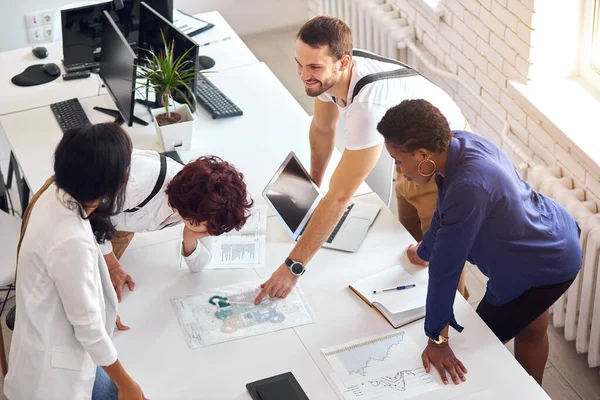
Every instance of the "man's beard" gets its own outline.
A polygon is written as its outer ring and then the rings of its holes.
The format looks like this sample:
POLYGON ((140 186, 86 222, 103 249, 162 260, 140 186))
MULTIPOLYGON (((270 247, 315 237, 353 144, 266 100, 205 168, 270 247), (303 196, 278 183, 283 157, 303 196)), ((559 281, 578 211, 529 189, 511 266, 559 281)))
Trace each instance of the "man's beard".
POLYGON ((305 87, 305 91, 308 96, 311 97, 317 97, 324 93, 333 87, 337 82, 337 78, 333 75, 331 78, 324 82, 318 81, 319 82, 318 86, 310 88, 305 87))

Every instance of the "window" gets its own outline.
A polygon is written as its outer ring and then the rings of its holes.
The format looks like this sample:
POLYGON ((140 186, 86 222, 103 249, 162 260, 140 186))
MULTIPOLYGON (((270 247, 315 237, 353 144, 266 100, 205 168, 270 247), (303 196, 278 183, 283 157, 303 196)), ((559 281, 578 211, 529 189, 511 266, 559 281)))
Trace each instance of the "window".
POLYGON ((600 0, 587 0, 584 5, 583 20, 581 57, 580 62, 579 75, 593 88, 600 93, 600 0))

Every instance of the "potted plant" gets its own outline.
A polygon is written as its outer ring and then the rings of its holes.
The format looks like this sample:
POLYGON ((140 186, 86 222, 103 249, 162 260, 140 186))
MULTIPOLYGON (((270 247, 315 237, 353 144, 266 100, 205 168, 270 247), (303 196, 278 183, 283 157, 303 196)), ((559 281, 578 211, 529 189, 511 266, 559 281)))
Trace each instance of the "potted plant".
POLYGON ((163 48, 158 53, 153 50, 147 50, 147 55, 143 64, 138 66, 138 84, 135 90, 150 89, 156 94, 156 102, 159 107, 150 111, 152 115, 156 129, 163 143, 164 151, 181 150, 189 150, 191 146, 191 141, 194 128, 194 119, 190 107, 195 108, 193 93, 189 83, 195 79, 196 71, 195 62, 186 58, 191 49, 178 57, 174 57, 175 42, 168 43, 161 31, 163 42, 163 48), (187 104, 177 104, 173 98, 175 93, 180 94, 182 98, 186 99, 187 104))

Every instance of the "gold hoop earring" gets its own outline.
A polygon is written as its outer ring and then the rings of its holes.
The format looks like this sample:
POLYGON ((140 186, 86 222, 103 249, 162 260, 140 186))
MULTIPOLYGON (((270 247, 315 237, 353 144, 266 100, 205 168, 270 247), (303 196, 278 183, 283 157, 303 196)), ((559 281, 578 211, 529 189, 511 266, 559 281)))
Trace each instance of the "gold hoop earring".
POLYGON ((417 169, 418 173, 422 176, 427 177, 429 177, 435 174, 436 170, 436 166, 435 162, 428 157, 418 163, 417 169), (431 173, 427 174, 422 173, 420 169, 421 169, 421 165, 425 162, 429 162, 433 164, 433 170, 431 173))

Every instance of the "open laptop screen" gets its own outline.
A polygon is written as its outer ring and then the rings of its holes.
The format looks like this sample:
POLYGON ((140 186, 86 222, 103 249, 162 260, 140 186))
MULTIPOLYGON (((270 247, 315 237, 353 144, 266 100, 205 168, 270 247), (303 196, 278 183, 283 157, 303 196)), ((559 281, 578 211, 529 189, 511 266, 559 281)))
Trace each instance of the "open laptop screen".
POLYGON ((288 161, 283 167, 278 177, 273 181, 265 195, 281 218, 288 226, 292 233, 296 231, 303 220, 311 209, 315 201, 319 195, 319 192, 307 173, 294 155, 291 154, 288 161))

